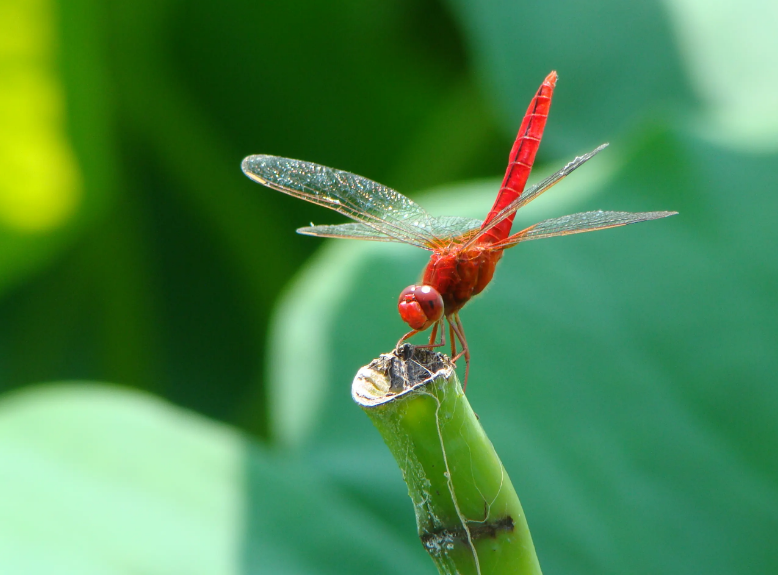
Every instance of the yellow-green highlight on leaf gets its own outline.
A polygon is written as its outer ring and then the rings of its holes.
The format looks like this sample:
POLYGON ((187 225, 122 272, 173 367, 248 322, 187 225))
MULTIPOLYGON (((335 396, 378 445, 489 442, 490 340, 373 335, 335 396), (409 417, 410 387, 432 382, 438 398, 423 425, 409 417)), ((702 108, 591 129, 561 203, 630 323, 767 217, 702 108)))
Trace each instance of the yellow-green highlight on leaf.
POLYGON ((81 175, 65 131, 65 101, 63 89, 55 67, 56 40, 52 21, 54 6, 44 0, 4 0, 0 5, 0 226, 13 232, 42 233, 62 227, 76 211, 83 194, 81 175))
POLYGON ((703 118, 700 122, 700 131, 712 140, 736 149, 775 151, 778 147, 778 67, 775 63, 775 55, 778 50, 778 36, 775 31, 778 20, 778 3, 759 0, 747 0, 735 3, 729 2, 710 3, 703 0, 665 0, 677 37, 679 52, 683 56, 689 77, 703 104, 703 118))

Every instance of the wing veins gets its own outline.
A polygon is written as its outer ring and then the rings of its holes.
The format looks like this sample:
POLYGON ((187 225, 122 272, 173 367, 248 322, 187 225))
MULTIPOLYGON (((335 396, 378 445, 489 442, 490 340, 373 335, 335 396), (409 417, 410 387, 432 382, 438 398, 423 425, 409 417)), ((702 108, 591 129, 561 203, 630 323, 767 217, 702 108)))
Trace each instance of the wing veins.
POLYGON ((418 229, 413 235, 405 228, 395 224, 392 220, 384 219, 356 207, 350 201, 347 203, 341 200, 332 201, 329 197, 321 197, 315 193, 315 188, 299 183, 302 190, 297 190, 263 179, 260 183, 276 190, 320 206, 328 208, 367 226, 379 232, 386 234, 400 242, 409 243, 418 247, 427 248, 429 243, 435 240, 418 229), (396 231, 393 235, 387 228, 396 231), (382 224, 375 226, 374 221, 382 224), (310 190, 307 194, 304 190, 310 190))
POLYGON ((420 206, 405 196, 376 182, 349 172, 329 168, 308 162, 272 156, 251 156, 243 160, 242 170, 252 179, 268 187, 314 204, 331 209, 399 241, 426 248, 437 243, 435 235, 431 233, 433 218, 420 206), (356 202, 361 196, 368 206, 364 209, 356 202), (402 218, 394 217, 394 213, 406 215, 402 218))
POLYGON ((575 158, 558 171, 540 182, 526 189, 513 201, 507 205, 491 219, 489 223, 481 228, 478 233, 463 246, 464 249, 471 246, 475 243, 487 232, 503 221, 516 211, 533 200, 552 187, 609 145, 606 142, 586 154, 575 158))
POLYGON ((520 242, 601 230, 677 215, 677 212, 667 211, 643 212, 595 211, 588 211, 541 221, 520 231, 501 242, 497 242, 494 246, 505 250, 516 245, 520 242))

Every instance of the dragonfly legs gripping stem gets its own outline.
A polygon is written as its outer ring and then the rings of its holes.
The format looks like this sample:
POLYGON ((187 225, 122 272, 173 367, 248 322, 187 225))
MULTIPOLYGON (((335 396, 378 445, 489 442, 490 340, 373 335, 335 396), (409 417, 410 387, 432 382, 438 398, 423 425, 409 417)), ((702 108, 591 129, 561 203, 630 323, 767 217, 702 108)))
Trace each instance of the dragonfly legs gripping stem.
MULTIPOLYGON (((466 340, 463 326, 457 312, 445 318, 448 322, 451 342, 451 353, 452 361, 455 365, 458 359, 464 357, 466 365, 465 377, 463 384, 463 392, 466 388, 469 374, 470 355, 469 348, 466 340), (462 346, 462 350, 457 354, 456 343, 458 338, 462 346)), ((440 342, 435 342, 440 325, 444 320, 442 319, 433 325, 429 343, 417 346, 420 348, 432 349, 445 346, 446 342, 445 331, 444 327, 440 329, 440 342)), ((397 348, 405 341, 417 334, 423 330, 411 330, 402 337, 397 344, 397 348)))
POLYGON ((460 357, 464 356, 466 367, 465 376, 462 388, 464 393, 468 381, 470 358, 469 347, 465 337, 464 328, 458 315, 458 313, 453 313, 448 319, 452 333, 451 337, 452 341, 452 360, 455 364, 460 357), (458 337, 462 346, 462 351, 458 354, 456 353, 454 333, 458 337))

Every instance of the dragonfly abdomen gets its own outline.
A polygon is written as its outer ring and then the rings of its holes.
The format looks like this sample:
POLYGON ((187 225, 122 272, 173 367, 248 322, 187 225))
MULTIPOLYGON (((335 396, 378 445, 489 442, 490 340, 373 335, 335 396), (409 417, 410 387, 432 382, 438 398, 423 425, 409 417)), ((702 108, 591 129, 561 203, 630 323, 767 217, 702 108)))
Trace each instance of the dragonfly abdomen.
MULTIPOLYGON (((557 78, 556 72, 551 72, 546 78, 533 98, 522 122, 516 139, 509 156, 509 162, 503 182, 493 207, 483 222, 483 226, 487 226, 500 211, 521 195, 528 178, 538 150, 546 123, 557 78)), ((485 243, 495 243, 509 237, 515 212, 485 233, 481 241, 485 243)))

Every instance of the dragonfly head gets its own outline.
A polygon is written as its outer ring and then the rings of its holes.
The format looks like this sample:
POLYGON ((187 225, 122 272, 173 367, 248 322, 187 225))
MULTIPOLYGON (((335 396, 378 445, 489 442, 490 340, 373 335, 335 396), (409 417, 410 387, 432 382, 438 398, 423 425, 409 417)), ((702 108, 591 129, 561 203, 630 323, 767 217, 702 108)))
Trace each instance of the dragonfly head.
POLYGON ((435 288, 425 285, 411 285, 404 289, 399 296, 398 309, 400 316, 412 329, 421 331, 426 329, 442 318, 444 310, 444 303, 440 294, 435 288))

